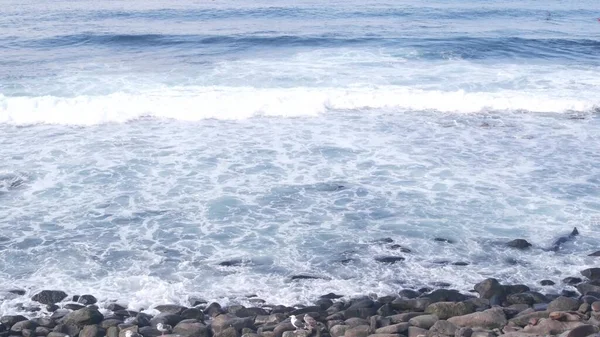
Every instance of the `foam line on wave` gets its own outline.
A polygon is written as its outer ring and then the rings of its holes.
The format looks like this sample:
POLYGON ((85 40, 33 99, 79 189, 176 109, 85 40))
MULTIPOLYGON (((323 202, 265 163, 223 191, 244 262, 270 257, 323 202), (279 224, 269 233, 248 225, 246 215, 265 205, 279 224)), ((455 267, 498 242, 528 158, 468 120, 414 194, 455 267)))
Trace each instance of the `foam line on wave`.
POLYGON ((449 91, 413 89, 406 87, 380 87, 348 88, 311 88, 307 87, 285 88, 221 87, 200 87, 174 88, 136 93, 117 93, 101 96, 58 97, 54 96, 28 97, 13 97, 0 95, 0 123, 23 124, 46 124, 91 125, 116 122, 121 123, 144 117, 166 118, 189 121, 208 119, 245 119, 257 116, 274 116, 287 117, 314 116, 332 110, 354 110, 387 109, 406 111, 418 111, 429 110, 452 113, 474 113, 484 111, 501 111, 506 110, 551 113, 596 111, 600 105, 600 101, 582 97, 568 97, 552 92, 546 93, 509 90, 494 92, 467 92, 463 90, 449 91))

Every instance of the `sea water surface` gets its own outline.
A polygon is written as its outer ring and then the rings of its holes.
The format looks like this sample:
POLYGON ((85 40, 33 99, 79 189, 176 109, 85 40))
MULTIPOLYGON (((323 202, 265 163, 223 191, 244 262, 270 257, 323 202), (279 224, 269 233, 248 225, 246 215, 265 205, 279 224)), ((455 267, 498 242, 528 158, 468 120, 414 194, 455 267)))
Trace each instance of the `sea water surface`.
POLYGON ((271 303, 306 303, 325 293, 387 295, 402 289, 445 284, 465 292, 483 278, 494 277, 551 293, 564 289, 559 280, 599 263, 587 254, 600 249, 600 2, 593 0, 567 1, 498 0, 250 1, 227 0, 37 1, 3 0, 0 10, 0 290, 25 289, 24 297, 2 292, 1 314, 18 311, 40 289, 62 289, 71 294, 92 293, 102 301, 117 300, 135 309, 171 302, 186 304, 189 295, 231 304, 253 293, 271 303), (556 252, 543 251, 558 236, 568 234, 575 225, 582 234, 556 252), (528 251, 509 250, 501 243, 523 237, 535 245, 528 251), (384 265, 373 260, 382 256, 403 256, 405 261, 384 265), (554 279, 558 286, 540 289, 540 279, 554 279), (291 281, 292 275, 316 275, 316 280, 291 281), (374 240, 390 238, 410 252, 374 240), (451 239, 454 243, 434 242, 435 237, 451 239), (235 266, 219 266, 226 260, 235 266))

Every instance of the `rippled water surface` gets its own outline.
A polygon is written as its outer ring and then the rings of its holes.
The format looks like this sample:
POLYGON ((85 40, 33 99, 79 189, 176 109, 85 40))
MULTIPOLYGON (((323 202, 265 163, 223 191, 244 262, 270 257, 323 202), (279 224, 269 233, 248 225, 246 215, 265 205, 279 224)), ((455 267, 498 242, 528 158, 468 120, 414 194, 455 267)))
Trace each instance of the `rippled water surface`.
POLYGON ((227 303, 252 293, 277 304, 305 303, 329 291, 349 295, 373 292, 383 295, 402 289, 445 282, 464 292, 486 276, 537 287, 541 278, 558 281, 598 262, 587 254, 600 249, 600 98, 600 4, 596 1, 368 1, 103 1, 39 1, 32 3, 7 0, 0 10, 0 284, 0 313, 16 312, 33 292, 45 288, 94 294, 103 301, 117 299, 135 309, 168 302, 185 303, 190 294, 227 303), (556 252, 546 250, 558 236, 568 234, 575 225, 582 234, 556 252), (508 250, 502 243, 521 237, 535 244, 528 252, 508 250), (402 256, 406 260, 389 265, 374 261, 381 256, 402 256), (16 288, 28 290, 24 297, 8 295, 1 291, 16 288), (291 281, 298 274, 316 276, 317 280, 291 281), (387 237, 408 250, 376 241, 387 237), (454 243, 437 242, 434 238, 446 238, 454 243))

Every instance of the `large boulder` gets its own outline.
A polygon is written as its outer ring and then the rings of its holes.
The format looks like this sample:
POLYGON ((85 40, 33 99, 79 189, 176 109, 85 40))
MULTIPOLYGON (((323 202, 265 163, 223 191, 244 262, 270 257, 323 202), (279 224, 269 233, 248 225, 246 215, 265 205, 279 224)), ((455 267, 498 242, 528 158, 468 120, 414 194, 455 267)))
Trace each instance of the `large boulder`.
POLYGON ((577 327, 571 330, 567 333, 565 337, 583 337, 590 336, 596 334, 600 332, 600 328, 597 326, 592 325, 588 324, 584 324, 577 327))
POLYGON ((208 337, 208 330, 206 326, 202 323, 196 320, 188 319, 189 320, 184 320, 178 323, 173 329, 172 333, 184 336, 193 337, 208 337))
POLYGON ((28 320, 24 320, 16 323, 11 326, 10 329, 11 332, 22 333, 23 330, 35 330, 35 328, 39 325, 34 321, 28 320))
POLYGON ((363 325, 352 328, 351 328, 345 331, 344 337, 366 337, 371 334, 371 330, 369 325, 363 325))
POLYGON ((479 283, 474 286, 475 291, 479 294, 481 298, 490 299, 495 296, 504 296, 504 288, 495 278, 489 278, 479 283))
POLYGON ((92 305, 97 303, 97 299, 92 295, 87 294, 79 296, 77 302, 81 303, 85 305, 92 305))
POLYGON ((495 307, 481 312, 477 312, 461 316, 457 316, 449 318, 448 321, 454 324, 459 327, 478 327, 488 329, 502 328, 508 323, 503 308, 495 307))
POLYGON ((180 305, 171 304, 167 304, 165 305, 159 305, 154 308, 155 309, 161 313, 169 313, 179 315, 188 308, 185 307, 180 305))
POLYGON ((549 303, 547 310, 548 312, 561 311, 573 311, 578 309, 580 304, 578 300, 572 298, 561 296, 560 296, 549 303))
POLYGON ((408 331, 409 325, 408 321, 404 323, 399 323, 381 327, 375 330, 376 335, 377 334, 402 334, 408 331))
POLYGON ((85 325, 79 334, 79 337, 102 337, 106 335, 106 331, 97 325, 93 324, 95 325, 85 325))
POLYGON ((214 318, 211 325, 212 330, 216 334, 225 329, 232 327, 236 329, 239 333, 243 328, 254 328, 254 321, 251 317, 244 318, 240 318, 230 314, 221 314, 214 318))
POLYGON ((451 289, 437 289, 421 297, 431 299, 432 303, 439 302, 458 302, 467 300, 469 297, 460 293, 459 291, 451 289))
POLYGON ((434 302, 431 299, 427 298, 403 299, 399 298, 391 302, 390 304, 393 309, 401 311, 424 311, 427 306, 434 302))
POLYGON ((61 301, 67 297, 68 296, 65 292, 56 290, 44 290, 34 295, 31 299, 40 303, 48 305, 57 303, 61 301))
POLYGON ((589 269, 582 270, 581 273, 583 276, 591 280, 600 280, 600 268, 587 268, 589 269))
POLYGON ((456 332, 458 329, 458 327, 452 323, 445 320, 438 320, 430 329, 430 331, 437 334, 449 336, 454 336, 456 332))
POLYGON ((184 319, 180 315, 167 312, 166 312, 158 314, 150 319, 150 325, 155 326, 159 323, 165 324, 167 325, 174 326, 178 324, 179 322, 183 320, 184 319))
POLYGON ((63 317, 60 322, 63 324, 71 324, 76 325, 80 327, 87 325, 91 325, 98 324, 104 319, 103 315, 96 309, 92 307, 86 307, 72 312, 63 317))
POLYGON ((528 333, 532 333, 544 335, 557 335, 569 330, 573 329, 584 324, 581 322, 563 322, 555 320, 548 318, 542 318, 534 325, 529 325, 525 327, 522 331, 528 333))
POLYGON ((586 295, 590 293, 600 293, 600 286, 592 283, 581 283, 576 286, 576 287, 579 292, 583 295, 586 295))
POLYGON ((9 328, 18 322, 25 321, 27 320, 27 318, 21 315, 5 315, 7 316, 2 316, 0 319, 0 324, 9 328))
POLYGON ((518 315, 510 319, 509 322, 517 326, 524 327, 529 324, 530 320, 534 319, 547 318, 549 317, 549 312, 547 311, 537 311, 531 313, 518 315))
POLYGON ((433 315, 422 315, 420 316, 414 317, 409 320, 409 324, 412 326, 418 327, 424 329, 430 329, 439 319, 437 316, 433 315))
POLYGON ((445 320, 451 317, 464 315, 475 312, 476 307, 473 303, 467 302, 438 302, 430 305, 426 308, 425 312, 431 314, 435 315, 441 320, 445 320))
POLYGON ((329 331, 331 336, 334 337, 339 337, 344 336, 345 332, 351 328, 350 326, 344 325, 334 325, 329 331))

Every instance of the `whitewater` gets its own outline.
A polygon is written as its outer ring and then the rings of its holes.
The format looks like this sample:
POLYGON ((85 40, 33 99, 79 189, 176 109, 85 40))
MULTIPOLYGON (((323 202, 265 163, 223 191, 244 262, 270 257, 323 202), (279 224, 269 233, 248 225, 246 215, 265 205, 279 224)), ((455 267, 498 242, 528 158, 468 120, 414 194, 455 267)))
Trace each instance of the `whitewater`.
POLYGON ((588 254, 599 249, 600 230, 600 4, 596 1, 428 1, 235 1, 55 1, 5 1, 0 13, 0 314, 21 313, 32 295, 42 289, 60 289, 72 294, 92 293, 102 302, 117 300, 135 310, 165 303, 188 304, 190 296, 225 303, 244 303, 250 293, 274 304, 305 304, 330 291, 348 296, 374 292, 380 295, 444 283, 464 292, 487 276, 549 292, 573 289, 559 281, 599 262, 588 254), (567 234, 576 226, 582 234, 556 252, 546 250, 558 236, 567 234), (528 251, 508 250, 503 243, 521 237, 535 245, 528 251), (383 256, 401 256, 406 260, 386 265, 374 260, 383 256), (540 287, 541 279, 555 280, 556 286, 540 287), (291 280, 294 275, 314 276, 309 280, 291 280), (25 289, 23 297, 7 291, 25 289))

